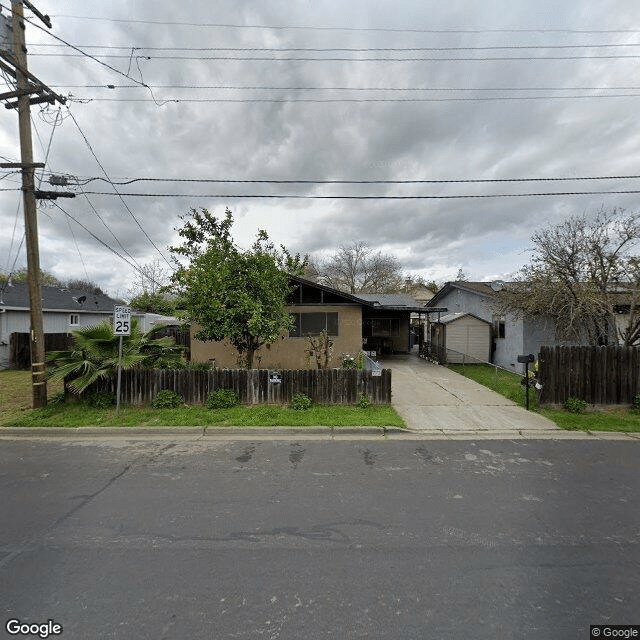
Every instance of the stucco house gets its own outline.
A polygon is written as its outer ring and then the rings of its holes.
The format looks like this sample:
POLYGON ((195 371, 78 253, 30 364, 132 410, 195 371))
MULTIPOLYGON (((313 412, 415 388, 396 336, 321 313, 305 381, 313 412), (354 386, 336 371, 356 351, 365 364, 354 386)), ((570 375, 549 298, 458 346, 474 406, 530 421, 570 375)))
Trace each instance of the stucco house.
MULTIPOLYGON (((300 369, 315 368, 315 364, 308 362, 304 352, 308 341, 307 336, 317 336, 325 328, 333 341, 333 355, 331 366, 340 366, 342 354, 356 355, 360 350, 372 351, 379 355, 387 353, 406 353, 410 347, 410 317, 412 313, 419 313, 425 318, 428 311, 406 296, 386 296, 382 294, 363 294, 353 295, 295 276, 289 276, 293 290, 289 297, 287 309, 295 318, 295 327, 289 332, 285 332, 272 344, 261 347, 255 354, 255 364, 258 368, 285 369, 300 369)), ((199 327, 191 326, 191 360, 199 362, 215 362, 215 366, 231 368, 238 366, 238 353, 228 340, 204 342, 195 339, 194 335, 199 327)))
POLYGON ((488 340, 489 361, 509 370, 524 373, 524 365, 517 362, 517 356, 531 353, 537 356, 542 345, 557 344, 555 337, 555 326, 550 319, 519 317, 512 314, 496 315, 494 308, 496 299, 503 287, 509 285, 502 282, 479 282, 455 281, 446 283, 427 304, 427 307, 440 306, 447 307, 449 313, 459 313, 470 314, 490 324, 491 330, 488 340))

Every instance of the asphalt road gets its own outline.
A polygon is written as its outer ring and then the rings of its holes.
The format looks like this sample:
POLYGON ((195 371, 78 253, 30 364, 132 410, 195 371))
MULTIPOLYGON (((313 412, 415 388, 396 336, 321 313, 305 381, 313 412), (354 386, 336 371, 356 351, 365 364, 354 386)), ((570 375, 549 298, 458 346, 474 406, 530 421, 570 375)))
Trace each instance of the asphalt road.
POLYGON ((589 639, 589 624, 640 624, 640 442, 519 441, 297 440, 251 441, 88 438, 0 441, 0 609, 4 636, 16 638, 5 630, 6 620, 62 625, 62 634, 48 637, 68 639, 312 639, 318 638, 461 639, 589 639))

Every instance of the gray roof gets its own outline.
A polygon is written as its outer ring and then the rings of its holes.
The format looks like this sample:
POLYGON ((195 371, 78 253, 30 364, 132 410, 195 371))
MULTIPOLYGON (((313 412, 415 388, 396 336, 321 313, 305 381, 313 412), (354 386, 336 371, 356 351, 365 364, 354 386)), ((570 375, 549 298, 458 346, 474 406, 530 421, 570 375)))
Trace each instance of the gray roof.
MULTIPOLYGON (((43 311, 51 311, 55 310, 96 313, 113 313, 114 305, 123 303, 106 295, 89 293, 80 289, 72 289, 61 287, 42 285, 41 290, 43 311)), ((11 287, 4 281, 0 286, 0 309, 30 309, 28 284, 24 283, 14 283, 11 287)))
POLYGON ((421 306, 416 300, 407 294, 382 294, 356 293, 355 296, 369 302, 377 303, 381 306, 392 307, 408 307, 413 308, 421 306))

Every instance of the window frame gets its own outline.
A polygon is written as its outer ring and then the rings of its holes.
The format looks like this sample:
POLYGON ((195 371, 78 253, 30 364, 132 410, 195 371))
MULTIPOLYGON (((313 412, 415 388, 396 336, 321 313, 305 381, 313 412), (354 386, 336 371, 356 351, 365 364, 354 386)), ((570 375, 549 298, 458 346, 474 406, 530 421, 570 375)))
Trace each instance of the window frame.
MULTIPOLYGON (((290 314, 296 318, 294 328, 289 331, 289 338, 296 338, 319 337, 321 330, 326 330, 329 337, 337 337, 340 335, 339 330, 339 312, 308 311, 310 312, 294 312, 290 314), (303 321, 302 316, 324 316, 323 328, 316 333, 309 332, 303 333, 302 327, 303 321), (335 333, 328 329, 335 327, 335 333), (331 322, 328 320, 331 315, 331 322)), ((308 322, 312 322, 309 318, 308 322)))

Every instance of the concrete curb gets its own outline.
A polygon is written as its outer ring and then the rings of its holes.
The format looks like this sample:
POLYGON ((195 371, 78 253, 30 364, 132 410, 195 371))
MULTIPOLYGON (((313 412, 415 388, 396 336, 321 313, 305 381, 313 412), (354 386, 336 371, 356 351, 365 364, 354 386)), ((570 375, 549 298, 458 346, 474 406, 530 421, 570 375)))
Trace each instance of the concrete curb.
POLYGON ((72 428, 14 427, 0 428, 0 439, 57 438, 93 438, 108 437, 129 438, 186 437, 198 439, 208 439, 237 437, 243 439, 250 437, 282 439, 287 437, 328 439, 362 437, 385 437, 400 440, 577 440, 640 442, 640 433, 573 431, 556 429, 542 430, 538 429, 532 430, 519 429, 507 430, 463 430, 443 429, 421 430, 392 427, 319 427, 84 427, 72 428))
POLYGON ((324 436, 341 435, 371 435, 382 436, 390 434, 406 434, 408 430, 395 427, 330 427, 326 426, 308 427, 192 427, 157 427, 80 427, 72 428, 50 427, 0 427, 0 436, 22 437, 109 436, 156 436, 175 435, 199 437, 207 436, 254 435, 266 436, 299 435, 320 435, 324 436))

